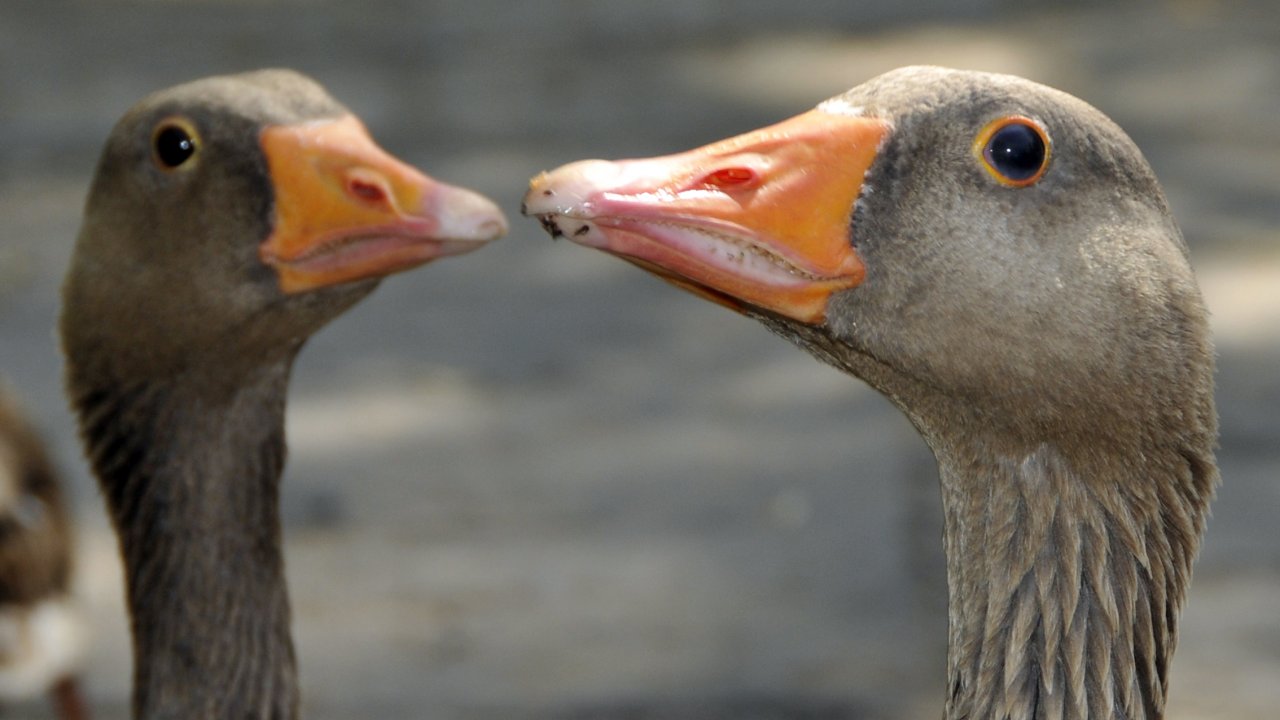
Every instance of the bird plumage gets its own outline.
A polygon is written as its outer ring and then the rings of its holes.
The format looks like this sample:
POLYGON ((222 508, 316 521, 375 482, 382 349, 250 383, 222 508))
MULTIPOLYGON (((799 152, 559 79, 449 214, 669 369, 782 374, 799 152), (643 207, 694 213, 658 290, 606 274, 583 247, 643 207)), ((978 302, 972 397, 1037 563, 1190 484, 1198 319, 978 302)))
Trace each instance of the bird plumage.
POLYGON ((749 315, 818 358, 868 382, 897 405, 922 434, 938 460, 944 512, 950 617, 946 718, 1153 720, 1163 717, 1178 618, 1217 479, 1212 347, 1206 314, 1183 240, 1154 174, 1133 142, 1111 120, 1078 99, 1020 78, 915 66, 882 75, 789 121, 687 153, 649 160, 574 163, 533 179, 525 211, 574 240, 636 262, 675 283, 749 315), (843 224, 843 247, 803 244, 778 232, 780 216, 792 224, 832 209, 812 206, 813 192, 792 192, 775 180, 798 172, 839 182, 846 167, 867 168, 834 216, 843 224), (1031 128, 1046 139, 1025 180, 1003 176, 989 154, 990 129, 1012 121, 1031 128))
POLYGON ((284 407, 292 362, 310 335, 371 292, 382 276, 474 248, 503 234, 506 221, 488 199, 425 177, 377 148, 354 116, 314 82, 294 72, 276 70, 200 80, 153 94, 127 112, 110 134, 95 176, 65 286, 60 330, 67 361, 67 387, 87 454, 104 493, 124 560, 135 660, 133 711, 138 718, 293 718, 298 713, 298 686, 281 546, 278 485, 285 458, 284 407))

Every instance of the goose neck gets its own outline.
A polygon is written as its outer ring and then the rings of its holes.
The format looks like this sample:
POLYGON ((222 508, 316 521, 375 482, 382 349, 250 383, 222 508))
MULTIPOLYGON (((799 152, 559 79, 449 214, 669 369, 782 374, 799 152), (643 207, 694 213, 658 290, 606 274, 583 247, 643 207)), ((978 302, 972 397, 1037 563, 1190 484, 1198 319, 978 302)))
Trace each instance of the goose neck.
POLYGON ((283 416, 289 364, 282 362, 231 385, 188 375, 163 385, 110 384, 78 394, 82 426, 118 535, 124 561, 135 656, 134 715, 140 718, 294 718, 297 711, 297 684, 282 556, 278 496, 284 457, 283 416))
POLYGON ((1182 489, 1211 485, 1212 478, 1195 476, 1208 471, 1177 452, 1163 454, 1154 449, 1137 464, 1104 457, 1074 458, 1045 443, 1022 457, 980 462, 984 454, 975 450, 940 453, 949 593, 948 718, 1043 718, 1091 720, 1157 720, 1162 717, 1168 685, 1168 668, 1176 640, 1178 616, 1204 521, 1204 497, 1182 489))

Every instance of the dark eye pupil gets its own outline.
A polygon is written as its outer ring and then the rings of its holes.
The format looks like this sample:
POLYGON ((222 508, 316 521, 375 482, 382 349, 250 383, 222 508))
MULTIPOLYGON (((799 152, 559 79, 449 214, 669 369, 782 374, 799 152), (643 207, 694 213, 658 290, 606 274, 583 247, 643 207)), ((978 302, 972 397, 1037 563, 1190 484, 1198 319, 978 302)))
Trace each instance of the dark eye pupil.
POLYGON ((1033 177, 1040 171, 1044 163, 1046 151, 1045 144, 1039 133, 1029 126, 1017 122, 997 130, 991 137, 985 149, 986 158, 992 166, 1007 178, 1014 181, 1022 181, 1033 177))
POLYGON ((161 163, 167 167, 176 168, 185 162, 195 153, 196 147, 194 142, 187 132, 177 126, 170 126, 161 130, 155 138, 155 151, 161 163))

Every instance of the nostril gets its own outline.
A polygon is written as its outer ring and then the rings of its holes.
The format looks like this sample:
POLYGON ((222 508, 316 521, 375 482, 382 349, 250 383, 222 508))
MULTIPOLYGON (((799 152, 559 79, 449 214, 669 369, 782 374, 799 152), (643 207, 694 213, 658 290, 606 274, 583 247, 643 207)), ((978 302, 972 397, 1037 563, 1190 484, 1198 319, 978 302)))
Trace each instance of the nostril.
POLYGON ((348 179, 347 188, 351 195, 365 202, 373 204, 386 204, 388 200, 388 192, 381 184, 359 177, 352 177, 348 179))
POLYGON ((727 167, 715 171, 706 176, 704 182, 709 185, 722 188, 746 188, 755 185, 758 181, 758 176, 751 168, 743 167, 727 167))

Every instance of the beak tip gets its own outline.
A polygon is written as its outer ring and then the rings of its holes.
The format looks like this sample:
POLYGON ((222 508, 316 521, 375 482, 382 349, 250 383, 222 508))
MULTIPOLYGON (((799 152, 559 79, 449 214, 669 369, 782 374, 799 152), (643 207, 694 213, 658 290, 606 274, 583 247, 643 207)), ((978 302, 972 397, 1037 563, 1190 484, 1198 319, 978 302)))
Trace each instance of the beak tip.
POLYGON ((433 200, 426 213, 436 215, 439 223, 438 231, 442 236, 481 244, 502 238, 509 230, 509 224, 504 213, 492 200, 474 191, 442 184, 440 191, 433 200))
POLYGON ((479 246, 495 241, 505 236, 509 230, 508 224, 502 215, 483 215, 467 219, 460 218, 450 227, 444 227, 441 234, 443 237, 479 246))
POLYGON ((496 240, 506 235, 509 231, 509 227, 505 218, 500 213, 498 216, 489 219, 482 222, 477 229, 477 235, 485 242, 496 240))
POLYGON ((548 202, 547 198, 554 196, 554 192, 540 187, 541 182, 546 178, 547 174, 543 173, 530 184, 530 188, 522 199, 520 211, 523 216, 531 217, 545 213, 548 202))
POLYGON ((550 214, 568 214, 588 209, 600 193, 617 188, 633 178, 626 177, 619 165, 612 161, 593 159, 574 162, 549 171, 544 171, 532 178, 522 204, 521 211, 524 216, 538 216, 550 214))

